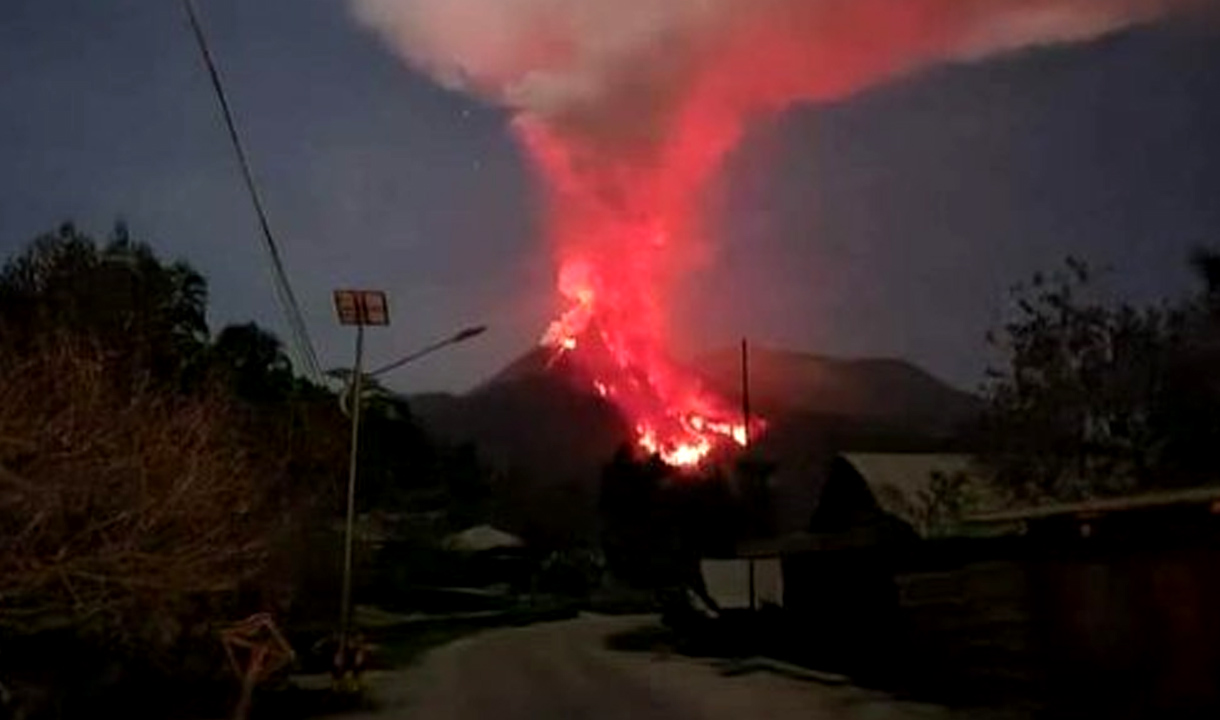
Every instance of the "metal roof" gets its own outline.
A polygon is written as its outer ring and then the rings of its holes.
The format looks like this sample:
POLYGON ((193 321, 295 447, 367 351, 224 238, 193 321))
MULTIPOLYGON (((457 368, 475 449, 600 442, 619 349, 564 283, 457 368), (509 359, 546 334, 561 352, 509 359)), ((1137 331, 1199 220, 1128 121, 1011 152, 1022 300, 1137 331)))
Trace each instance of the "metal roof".
MULTIPOLYGON (((983 473, 970 455, 947 453, 846 453, 842 456, 851 463, 865 480, 878 504, 884 511, 905 521, 922 535, 928 535, 933 530, 924 526, 923 519, 916 514, 932 489, 934 473, 947 476, 964 475, 968 481, 961 498, 968 512, 981 512, 1002 507, 1001 498, 984 478, 983 473)), ((946 532, 947 528, 938 528, 938 535, 946 532)))
POLYGON ((982 524, 1005 523, 1026 520, 1042 519, 1060 516, 1076 516, 1093 517, 1110 513, 1191 504, 1211 504, 1213 511, 1220 513, 1220 485, 1184 489, 1110 498, 1095 499, 1072 503, 1064 503, 1031 507, 999 512, 971 515, 963 520, 968 523, 982 524))

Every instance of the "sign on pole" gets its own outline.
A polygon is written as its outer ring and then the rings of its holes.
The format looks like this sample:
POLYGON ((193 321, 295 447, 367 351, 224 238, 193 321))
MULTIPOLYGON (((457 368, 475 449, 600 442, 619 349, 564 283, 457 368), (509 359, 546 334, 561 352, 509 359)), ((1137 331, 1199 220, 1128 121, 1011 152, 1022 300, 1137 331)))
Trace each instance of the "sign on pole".
POLYGON ((334 295, 334 302, 341 325, 369 326, 385 326, 389 324, 389 314, 387 297, 383 291, 359 290, 335 290, 334 295))

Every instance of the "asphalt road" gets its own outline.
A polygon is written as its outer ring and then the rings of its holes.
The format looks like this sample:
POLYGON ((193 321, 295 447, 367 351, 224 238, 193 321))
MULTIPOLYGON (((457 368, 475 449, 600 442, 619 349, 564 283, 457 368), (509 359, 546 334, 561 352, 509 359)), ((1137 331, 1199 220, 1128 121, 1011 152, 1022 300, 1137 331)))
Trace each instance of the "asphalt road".
POLYGON ((850 720, 924 719, 1000 717, 991 713, 953 711, 932 705, 898 701, 883 694, 843 685, 835 686, 762 672, 724 677, 715 663, 655 653, 612 651, 605 646, 606 636, 646 624, 649 618, 593 617, 519 628, 492 631, 458 641, 430 652, 418 666, 373 678, 373 692, 379 707, 374 717, 401 720, 541 720, 545 719, 596 720, 613 718, 687 720, 820 718, 850 720))

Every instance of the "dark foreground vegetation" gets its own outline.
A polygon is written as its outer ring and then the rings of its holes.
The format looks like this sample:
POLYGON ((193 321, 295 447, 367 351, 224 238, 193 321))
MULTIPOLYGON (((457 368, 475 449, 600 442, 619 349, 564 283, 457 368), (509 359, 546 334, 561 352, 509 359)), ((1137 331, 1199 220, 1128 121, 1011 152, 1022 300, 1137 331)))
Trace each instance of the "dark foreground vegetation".
MULTIPOLYGON (((164 262, 120 226, 102 243, 67 225, 38 239, 0 270, 0 708, 0 713, 27 717, 228 715, 237 688, 219 644, 218 630, 254 612, 271 612, 294 642, 330 632, 337 616, 341 538, 339 532, 348 446, 347 422, 334 389, 296 376, 277 338, 253 324, 208 328, 206 281, 186 264, 164 262)), ((415 424, 403 402, 374 386, 367 399, 360 510, 411 511, 429 520, 415 528, 421 543, 480 518, 485 473, 473 451, 434 444, 415 424)))

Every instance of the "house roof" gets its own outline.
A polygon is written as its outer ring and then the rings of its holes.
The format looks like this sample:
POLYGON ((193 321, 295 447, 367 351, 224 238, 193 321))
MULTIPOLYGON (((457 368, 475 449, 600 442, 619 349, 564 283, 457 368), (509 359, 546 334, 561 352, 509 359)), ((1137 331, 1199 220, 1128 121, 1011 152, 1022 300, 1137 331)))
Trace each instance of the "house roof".
POLYGON ((975 514, 965 518, 966 523, 981 524, 998 524, 1071 516, 1091 518, 1111 513, 1183 505, 1211 504, 1214 511, 1220 513, 1220 485, 1199 487, 1109 498, 1094 499, 1080 502, 1045 505, 998 512, 975 514))
POLYGON ((961 474, 967 478, 962 490, 966 511, 999 507, 998 495, 983 481, 970 455, 938 453, 847 453, 839 456, 851 466, 846 473, 828 472, 818 502, 811 530, 782 533, 778 536, 745 541, 737 545, 734 556, 745 558, 775 557, 802 553, 876 547, 905 537, 899 526, 909 533, 912 529, 922 535, 995 534, 992 528, 964 528, 957 525, 929 527, 928 514, 922 511, 933 491, 933 476, 938 473, 948 476, 961 474), (837 493, 832 503, 830 497, 837 482, 840 486, 855 476, 862 478, 857 495, 837 493), (826 513, 838 522, 832 525, 818 522, 818 513, 826 513), (865 507, 861 513, 862 503, 874 508, 871 512, 865 507), (884 515, 878 517, 876 509, 883 511, 884 515))
POLYGON ((489 525, 474 526, 448 536, 443 540, 443 547, 448 550, 460 552, 480 552, 508 548, 522 547, 525 543, 521 538, 489 525))
POLYGON ((933 490, 933 477, 938 473, 945 476, 964 475, 967 480, 960 499, 965 505, 966 511, 975 513, 993 510, 1002 505, 996 492, 986 483, 970 455, 941 453, 848 453, 843 455, 864 478, 881 509, 907 522, 923 536, 931 533, 919 511, 933 490))

